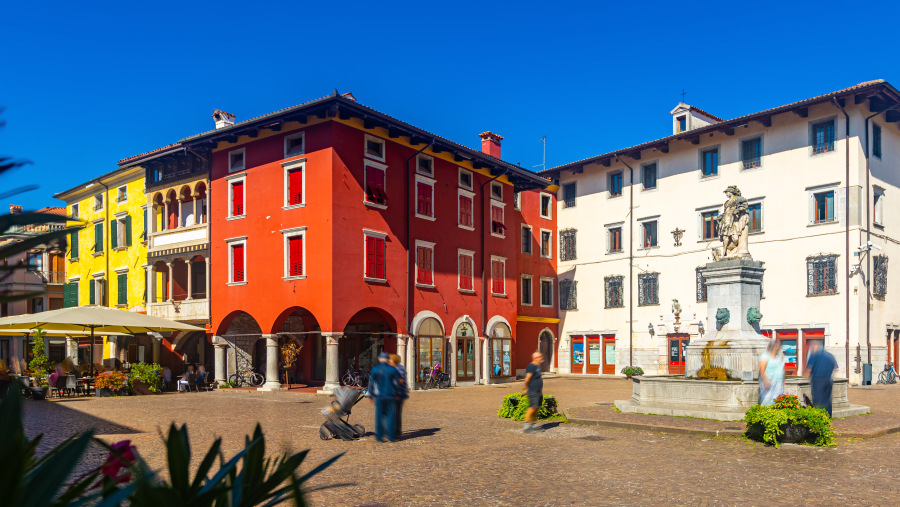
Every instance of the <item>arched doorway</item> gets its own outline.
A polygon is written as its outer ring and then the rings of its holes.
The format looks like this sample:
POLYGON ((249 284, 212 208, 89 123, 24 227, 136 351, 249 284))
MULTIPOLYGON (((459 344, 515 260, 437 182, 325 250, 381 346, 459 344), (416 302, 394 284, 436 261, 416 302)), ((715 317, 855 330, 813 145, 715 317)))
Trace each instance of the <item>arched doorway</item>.
POLYGON ((193 365, 196 368, 202 365, 209 372, 214 372, 214 349, 212 344, 207 339, 204 331, 188 333, 183 339, 179 341, 175 347, 175 351, 183 355, 183 364, 193 365))
POLYGON ((219 327, 219 336, 225 339, 228 345, 226 364, 226 377, 238 371, 246 371, 252 365, 257 372, 265 375, 266 348, 262 339, 262 330, 255 318, 245 311, 235 311, 223 320, 219 327), (264 344, 259 351, 255 345, 258 340, 264 344))
POLYGON ((498 322, 493 327, 491 332, 490 347, 490 377, 508 377, 512 375, 511 366, 511 361, 512 339, 510 328, 505 322, 498 322))
POLYGON ((349 321, 339 342, 339 377, 352 366, 365 371, 370 371, 378 361, 377 356, 383 351, 395 354, 397 348, 396 331, 396 324, 389 314, 374 308, 367 308, 356 313, 349 321))
POLYGON ((549 330, 543 330, 539 337, 539 345, 538 350, 543 356, 543 361, 541 367, 541 372, 549 372, 552 364, 553 354, 553 336, 549 330))
POLYGON ((457 328, 455 336, 456 342, 456 360, 457 364, 456 371, 457 374, 456 381, 474 381, 475 377, 475 363, 476 339, 473 327, 467 322, 462 322, 457 328))
POLYGON ((417 330, 417 380, 423 382, 425 375, 429 374, 435 365, 439 365, 443 371, 447 371, 446 356, 445 337, 443 329, 439 321, 432 317, 427 317, 422 321, 417 330))
POLYGON ((327 349, 325 339, 321 333, 321 329, 314 315, 305 308, 293 307, 286 310, 277 318, 273 327, 273 333, 279 335, 279 347, 292 341, 300 347, 300 353, 296 362, 288 368, 285 364, 280 364, 283 379, 283 369, 287 368, 292 384, 318 385, 325 381, 326 353, 327 349))

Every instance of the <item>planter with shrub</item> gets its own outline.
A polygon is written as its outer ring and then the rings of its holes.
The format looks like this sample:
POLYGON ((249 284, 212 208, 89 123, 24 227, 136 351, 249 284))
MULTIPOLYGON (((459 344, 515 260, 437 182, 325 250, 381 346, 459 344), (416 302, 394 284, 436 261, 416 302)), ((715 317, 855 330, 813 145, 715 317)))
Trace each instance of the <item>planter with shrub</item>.
POLYGON ((747 427, 746 434, 749 438, 777 446, 782 443, 802 443, 819 446, 835 446, 834 435, 830 418, 825 410, 811 407, 803 407, 796 396, 788 395, 782 395, 776 398, 774 405, 768 406, 762 406, 758 405, 750 408, 745 415, 745 420, 747 427))
MULTIPOLYGON (((504 398, 501 408, 497 415, 502 418, 510 418, 517 421, 524 421, 526 411, 528 407, 528 398, 526 394, 522 393, 513 393, 504 398)), ((566 417, 562 414, 557 412, 557 401, 553 395, 544 395, 542 402, 537 414, 537 420, 553 420, 567 422, 566 417)))
POLYGON ((162 392, 163 388, 163 382, 161 374, 162 368, 159 364, 153 363, 136 363, 132 365, 129 379, 131 383, 133 393, 136 395, 143 395, 158 394, 162 392))
POLYGON ((640 367, 632 366, 625 366, 621 371, 622 374, 626 375, 627 378, 630 378, 634 376, 639 376, 644 375, 644 371, 640 367))
POLYGON ((106 397, 127 395, 126 383, 128 379, 124 372, 114 371, 108 371, 99 374, 96 378, 95 383, 95 392, 98 397, 106 397))

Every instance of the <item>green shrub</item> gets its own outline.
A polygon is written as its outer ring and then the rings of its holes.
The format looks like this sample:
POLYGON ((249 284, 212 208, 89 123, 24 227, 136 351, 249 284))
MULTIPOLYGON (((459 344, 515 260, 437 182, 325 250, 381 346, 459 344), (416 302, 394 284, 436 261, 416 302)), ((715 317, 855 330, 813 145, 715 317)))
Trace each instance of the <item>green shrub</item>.
POLYGON ((163 386, 163 382, 161 374, 162 368, 159 364, 153 363, 134 363, 131 368, 130 377, 131 382, 139 381, 147 385, 150 391, 158 394, 162 392, 163 386))
MULTIPOLYGON (((517 421, 524 421, 526 411, 528 407, 528 398, 526 394, 522 393, 513 393, 505 397, 497 416, 504 418, 510 418, 517 421)), ((557 412, 558 407, 556 398, 551 395, 544 395, 541 406, 538 411, 537 416, 538 420, 565 420, 565 416, 557 412)))
POLYGON ((639 376, 644 375, 644 371, 640 367, 634 366, 626 366, 620 371, 627 376, 639 376))
POLYGON ((745 415, 746 433, 749 438, 778 446, 777 438, 784 433, 781 427, 787 424, 804 426, 808 428, 814 438, 813 445, 820 446, 835 446, 834 434, 830 418, 825 410, 811 407, 792 407, 793 403, 787 402, 780 405, 788 405, 785 409, 777 406, 762 406, 758 405, 750 408, 745 415))
POLYGON ((46 334, 38 327, 32 335, 32 347, 33 357, 28 366, 33 373, 35 377, 42 379, 48 376, 51 365, 47 356, 45 353, 44 342, 46 334))

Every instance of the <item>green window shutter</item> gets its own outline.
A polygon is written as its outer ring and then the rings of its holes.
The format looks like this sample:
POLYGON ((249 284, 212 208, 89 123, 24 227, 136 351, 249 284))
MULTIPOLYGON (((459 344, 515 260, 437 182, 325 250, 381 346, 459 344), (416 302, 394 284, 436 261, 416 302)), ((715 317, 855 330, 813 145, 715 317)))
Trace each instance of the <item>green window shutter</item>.
POLYGON ((117 227, 117 220, 111 220, 110 225, 111 248, 118 248, 117 227))
POLYGON ((95 305, 96 303, 96 297, 95 290, 96 282, 92 280, 93 281, 89 281, 89 304, 91 305, 95 305))
POLYGON ((127 273, 118 274, 117 295, 117 304, 122 305, 127 305, 127 273))
POLYGON ((144 208, 143 212, 144 222, 143 232, 141 236, 142 239, 145 240, 147 239, 147 232, 149 227, 148 224, 148 208, 144 208))
POLYGON ((63 296, 64 294, 64 307, 77 307, 78 305, 77 299, 78 293, 78 286, 77 282, 69 282, 64 285, 63 296))
POLYGON ((78 258, 78 252, 79 248, 78 243, 78 231, 70 233, 70 258, 73 259, 78 258))
POLYGON ((129 215, 126 215, 124 229, 125 239, 124 243, 127 247, 132 245, 132 221, 130 213, 129 215))
POLYGON ((103 252, 104 248, 103 227, 103 222, 95 224, 94 228, 95 232, 95 243, 94 248, 95 252, 103 252))

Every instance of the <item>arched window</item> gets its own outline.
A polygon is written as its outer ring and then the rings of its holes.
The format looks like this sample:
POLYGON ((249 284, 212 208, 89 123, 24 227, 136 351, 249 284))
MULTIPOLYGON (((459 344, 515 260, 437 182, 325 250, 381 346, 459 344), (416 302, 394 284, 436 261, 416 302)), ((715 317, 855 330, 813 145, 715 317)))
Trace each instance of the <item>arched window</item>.
POLYGON ((440 365, 441 369, 445 369, 443 349, 444 349, 444 336, 442 328, 440 324, 436 319, 430 317, 425 319, 420 325, 418 329, 417 339, 418 343, 418 374, 419 380, 423 380, 425 375, 427 375, 431 372, 435 365, 440 365))

